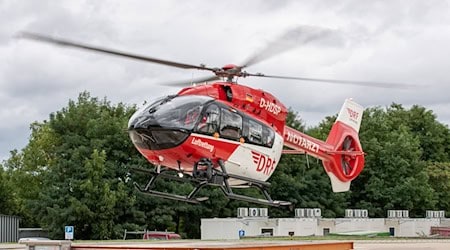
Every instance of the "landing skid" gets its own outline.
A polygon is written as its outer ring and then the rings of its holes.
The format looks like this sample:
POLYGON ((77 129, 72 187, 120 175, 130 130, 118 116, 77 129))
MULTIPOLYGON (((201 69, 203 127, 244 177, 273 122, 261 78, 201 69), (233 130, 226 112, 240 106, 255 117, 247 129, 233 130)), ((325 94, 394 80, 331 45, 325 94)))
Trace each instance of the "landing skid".
POLYGON ((270 186, 270 183, 261 181, 246 177, 227 173, 223 160, 219 160, 218 164, 219 164, 221 171, 213 168, 211 161, 207 159, 203 159, 194 166, 193 175, 188 177, 180 177, 168 174, 168 173, 139 168, 133 168, 132 170, 141 173, 151 175, 151 177, 144 188, 135 182, 134 184, 138 191, 144 194, 152 196, 174 200, 183 201, 195 204, 208 200, 208 197, 195 197, 201 189, 206 186, 219 186, 225 195, 230 199, 240 200, 259 204, 277 207, 282 206, 288 206, 292 203, 284 201, 273 200, 267 190, 270 186), (158 178, 168 179, 192 184, 195 186, 188 195, 178 195, 154 190, 154 184, 158 178), (235 194, 232 189, 229 183, 230 178, 247 182, 249 186, 258 188, 264 196, 264 199, 257 198, 243 195, 235 194))
POLYGON ((163 172, 159 173, 151 170, 139 168, 132 168, 133 171, 142 173, 147 174, 152 176, 143 189, 138 183, 134 182, 134 184, 138 191, 144 194, 167 199, 183 201, 195 204, 208 200, 208 197, 194 197, 203 186, 207 185, 207 182, 203 181, 199 182, 194 179, 190 179, 181 177, 174 176, 163 172), (186 196, 173 194, 157 191, 153 189, 155 183, 158 178, 169 179, 182 182, 191 182, 189 183, 197 182, 194 189, 186 196))

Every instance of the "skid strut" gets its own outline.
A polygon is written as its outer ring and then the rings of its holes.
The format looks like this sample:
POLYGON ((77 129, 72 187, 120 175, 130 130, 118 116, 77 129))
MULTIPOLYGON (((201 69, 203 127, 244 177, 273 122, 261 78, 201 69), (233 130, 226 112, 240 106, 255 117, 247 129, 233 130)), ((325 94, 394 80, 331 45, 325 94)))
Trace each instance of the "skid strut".
POLYGON ((143 189, 138 183, 134 182, 134 184, 138 191, 142 192, 141 193, 157 197, 188 202, 191 203, 197 204, 203 201, 208 200, 208 197, 194 197, 200 190, 200 189, 208 184, 206 181, 197 181, 194 179, 183 178, 176 176, 171 175, 164 172, 159 173, 148 169, 138 168, 132 168, 133 171, 142 173, 147 174, 152 176, 143 189), (159 191, 153 189, 155 183, 158 178, 169 179, 182 182, 189 183, 195 183, 197 184, 191 192, 187 196, 173 194, 159 191))
POLYGON ((191 203, 197 204, 208 199, 208 197, 195 197, 204 186, 218 186, 223 191, 224 195, 230 199, 240 200, 259 204, 273 206, 277 207, 282 206, 288 206, 292 203, 284 201, 273 200, 267 190, 270 186, 270 183, 238 175, 227 173, 223 159, 218 161, 219 169, 214 168, 213 164, 209 159, 203 158, 194 165, 192 176, 184 177, 180 177, 163 172, 140 168, 133 168, 132 170, 141 173, 151 175, 151 177, 144 188, 135 182, 134 184, 138 191, 148 195, 175 200, 183 201, 191 203), (188 195, 178 195, 154 190, 154 184, 158 178, 168 179, 192 184, 195 186, 188 195), (257 198, 243 195, 235 194, 229 182, 229 178, 240 180, 246 182, 248 186, 255 187, 260 190, 264 197, 264 199, 257 198))

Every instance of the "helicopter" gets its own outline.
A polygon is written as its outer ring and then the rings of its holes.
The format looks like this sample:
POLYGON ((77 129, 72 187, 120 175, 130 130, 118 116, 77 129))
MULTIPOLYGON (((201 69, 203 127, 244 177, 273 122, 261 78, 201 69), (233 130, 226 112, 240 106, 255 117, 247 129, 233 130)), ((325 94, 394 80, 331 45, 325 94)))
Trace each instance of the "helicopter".
MULTIPOLYGON (((133 170, 149 175, 146 185, 134 184, 137 190, 151 196, 194 203, 205 201, 209 197, 196 197, 204 186, 218 186, 228 198, 272 206, 290 206, 291 202, 273 200, 268 191, 270 184, 268 180, 274 172, 283 154, 306 154, 321 160, 334 192, 349 191, 351 182, 363 171, 365 155, 358 136, 364 108, 351 99, 346 99, 325 141, 319 140, 286 125, 288 110, 283 103, 270 93, 263 90, 239 84, 236 79, 247 77, 260 77, 291 80, 302 80, 381 87, 402 87, 402 84, 308 78, 249 73, 243 69, 261 60, 258 56, 251 57, 241 65, 228 64, 222 67, 210 67, 183 63, 134 54, 34 33, 22 32, 19 37, 52 44, 134 59, 182 69, 194 69, 212 72, 212 76, 191 80, 194 85, 182 88, 178 93, 160 98, 148 103, 136 111, 129 120, 127 129, 132 143, 154 168, 138 168, 133 170), (186 195, 179 195, 156 190, 155 183, 160 179, 191 183, 194 188, 186 195), (260 190, 264 199, 238 194, 233 189, 253 187, 260 190)), ((182 83, 187 86, 187 81, 182 83)))

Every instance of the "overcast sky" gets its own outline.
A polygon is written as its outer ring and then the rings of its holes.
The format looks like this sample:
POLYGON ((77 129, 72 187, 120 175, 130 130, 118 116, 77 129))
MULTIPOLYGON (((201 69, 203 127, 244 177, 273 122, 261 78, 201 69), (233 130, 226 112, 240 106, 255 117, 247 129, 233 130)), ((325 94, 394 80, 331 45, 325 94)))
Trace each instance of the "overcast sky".
POLYGON ((93 96, 106 97, 114 103, 142 104, 146 100, 177 92, 180 88, 159 86, 158 83, 208 76, 208 72, 185 70, 23 40, 12 38, 18 31, 30 31, 164 59, 199 65, 218 67, 231 63, 239 64, 291 29, 296 31, 292 40, 299 46, 249 67, 246 71, 264 74, 353 80, 395 82, 420 85, 412 89, 385 89, 321 83, 253 78, 240 79, 240 83, 269 91, 300 114, 308 126, 315 125, 326 116, 337 113, 345 98, 351 97, 365 107, 386 106, 394 102, 409 106, 418 104, 434 111, 440 122, 450 124, 450 12, 449 1, 431 0, 378 1, 374 0, 334 1, 294 1, 284 0, 262 1, 253 0, 201 1, 192 0, 188 1, 119 1, 34 1, 0 0, 0 160, 8 158, 10 150, 24 148, 30 135, 29 126, 32 122, 48 119, 49 114, 67 105, 69 99, 76 99, 80 92, 86 90, 93 96))

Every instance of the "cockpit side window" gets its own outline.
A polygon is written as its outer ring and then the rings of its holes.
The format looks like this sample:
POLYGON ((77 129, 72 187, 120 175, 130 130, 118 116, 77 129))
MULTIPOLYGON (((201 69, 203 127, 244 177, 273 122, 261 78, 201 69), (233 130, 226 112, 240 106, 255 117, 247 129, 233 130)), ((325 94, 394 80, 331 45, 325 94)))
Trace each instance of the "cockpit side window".
POLYGON ((275 136, 275 132, 269 127, 263 124, 258 122, 250 117, 246 117, 245 122, 244 120, 243 137, 245 138, 246 142, 257 145, 268 147, 272 147, 274 142, 275 136))
POLYGON ((220 133, 221 137, 229 138, 234 139, 239 139, 241 138, 242 128, 242 117, 240 114, 236 113, 224 108, 221 109, 221 114, 220 133))
POLYGON ((271 147, 273 146, 275 135, 274 131, 268 127, 264 126, 263 129, 262 143, 264 146, 271 147))
POLYGON ((209 106, 208 106, 203 115, 197 127, 197 131, 201 133, 210 134, 214 134, 212 133, 218 132, 219 123, 220 119, 220 110, 218 106, 213 104, 209 106))
POLYGON ((258 144, 262 144, 263 130, 263 126, 260 124, 252 120, 249 120, 248 123, 249 128, 248 129, 248 135, 247 137, 249 142, 255 143, 258 144))

